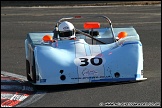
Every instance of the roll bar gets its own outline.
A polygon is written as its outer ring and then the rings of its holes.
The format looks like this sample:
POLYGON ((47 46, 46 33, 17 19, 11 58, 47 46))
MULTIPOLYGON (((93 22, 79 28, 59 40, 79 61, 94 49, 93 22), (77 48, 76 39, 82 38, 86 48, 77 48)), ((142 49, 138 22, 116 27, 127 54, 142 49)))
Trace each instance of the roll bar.
MULTIPOLYGON (((110 30, 111 28, 112 35, 114 39, 114 42, 116 42, 115 36, 112 24, 110 19, 106 16, 102 15, 97 15, 99 16, 85 16, 87 17, 80 16, 76 16, 72 17, 62 18, 59 20, 57 22, 55 27, 59 28, 58 27, 58 26, 62 21, 67 20, 74 19, 78 19, 87 18, 85 19, 90 18, 94 18, 98 17, 105 18, 110 25, 110 30)), ((99 39, 94 38, 90 35, 81 31, 77 29, 76 28, 77 31, 93 39, 102 43, 104 43, 98 40, 99 39)))

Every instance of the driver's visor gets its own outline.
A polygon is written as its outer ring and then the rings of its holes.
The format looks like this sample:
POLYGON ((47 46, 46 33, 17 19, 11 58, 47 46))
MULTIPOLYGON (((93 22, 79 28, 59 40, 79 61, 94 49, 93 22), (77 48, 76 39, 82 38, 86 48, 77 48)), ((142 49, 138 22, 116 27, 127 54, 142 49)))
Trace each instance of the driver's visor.
POLYGON ((59 37, 68 37, 73 35, 74 34, 74 30, 70 31, 59 31, 59 37))

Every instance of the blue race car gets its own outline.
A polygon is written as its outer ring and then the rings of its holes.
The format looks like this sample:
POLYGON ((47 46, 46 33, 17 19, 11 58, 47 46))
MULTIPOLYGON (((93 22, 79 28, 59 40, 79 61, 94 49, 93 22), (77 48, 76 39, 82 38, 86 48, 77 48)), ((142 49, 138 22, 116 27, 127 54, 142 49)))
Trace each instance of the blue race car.
POLYGON ((101 82, 120 82, 138 81, 147 80, 143 76, 143 54, 142 43, 140 42, 140 38, 136 31, 133 27, 123 27, 113 28, 111 21, 108 17, 104 16, 85 16, 87 17, 79 16, 72 17, 62 18, 57 21, 55 27, 53 31, 39 32, 34 32, 28 33, 25 42, 26 66, 26 73, 28 81, 36 85, 49 85, 72 84, 82 83, 101 82), (108 27, 101 27, 101 22, 91 21, 84 21, 82 30, 75 28, 73 24, 68 21, 78 19, 79 20, 90 19, 88 18, 97 19, 97 18, 102 19, 101 18, 105 20, 108 27))

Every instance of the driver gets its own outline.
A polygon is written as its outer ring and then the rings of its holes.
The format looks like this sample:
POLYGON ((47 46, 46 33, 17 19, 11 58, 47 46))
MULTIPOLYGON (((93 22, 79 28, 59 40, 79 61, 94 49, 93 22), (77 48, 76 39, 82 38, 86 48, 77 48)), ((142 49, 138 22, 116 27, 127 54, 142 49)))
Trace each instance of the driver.
POLYGON ((68 40, 66 39, 75 40, 76 39, 74 25, 71 23, 67 21, 64 21, 63 23, 62 21, 58 28, 58 30, 59 38, 62 40, 66 40, 64 39, 68 40))

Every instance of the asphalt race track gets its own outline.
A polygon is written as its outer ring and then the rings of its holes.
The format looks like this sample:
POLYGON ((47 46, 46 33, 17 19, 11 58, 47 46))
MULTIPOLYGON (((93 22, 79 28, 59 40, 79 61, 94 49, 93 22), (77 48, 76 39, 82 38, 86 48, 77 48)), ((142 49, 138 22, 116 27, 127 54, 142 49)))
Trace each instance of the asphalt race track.
MULTIPOLYGON (((108 83, 84 84, 61 86, 42 86, 38 87, 38 91, 46 91, 45 95, 41 98, 33 103, 24 105, 22 107, 81 107, 94 107, 118 104, 123 105, 130 104, 135 106, 140 105, 146 105, 154 106, 152 105, 161 106, 161 5, 155 5, 153 6, 149 5, 147 6, 115 6, 93 7, 76 7, 78 6, 70 7, 32 7, 33 8, 27 7, 1 7, 1 71, 5 71, 24 76, 26 75, 25 71, 25 55, 24 42, 27 33, 37 31, 49 31, 53 30, 55 24, 60 18, 69 16, 82 15, 104 15, 108 16, 111 20, 114 27, 121 26, 134 26, 134 27, 140 36, 141 41, 143 45, 144 63, 144 77, 149 78, 145 81, 134 83, 120 83, 110 84, 108 83)), ((82 27, 82 24, 78 22, 76 27, 82 27)))

